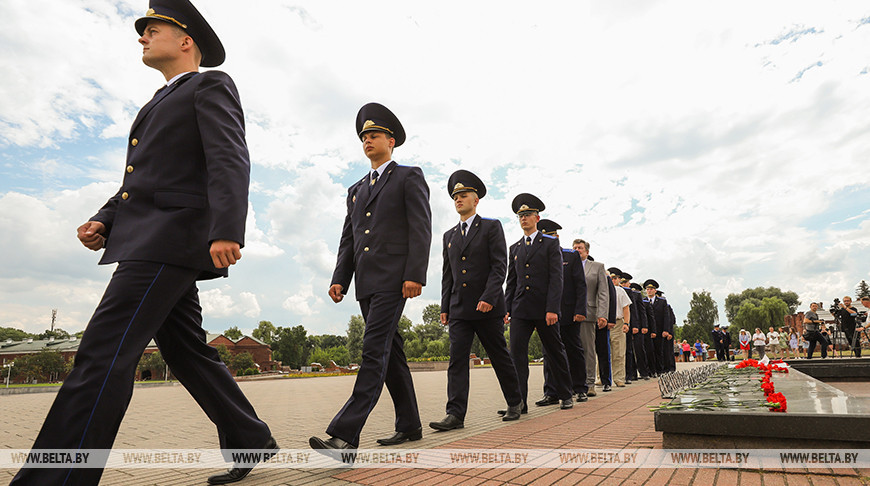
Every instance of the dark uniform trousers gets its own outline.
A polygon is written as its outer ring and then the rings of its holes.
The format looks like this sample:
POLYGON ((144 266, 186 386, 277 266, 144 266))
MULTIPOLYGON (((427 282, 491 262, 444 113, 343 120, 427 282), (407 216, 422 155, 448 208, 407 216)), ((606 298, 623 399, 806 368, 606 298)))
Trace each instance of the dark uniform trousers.
POLYGON ((648 330, 647 318, 643 304, 643 300, 639 291, 627 288, 625 289, 632 301, 631 312, 631 323, 627 340, 627 360, 627 376, 632 380, 649 376, 649 370, 644 345, 644 335, 643 330, 648 330), (637 330, 636 334, 633 330, 637 330))
MULTIPOLYGON (((87 327, 76 355, 74 368, 62 386, 34 444, 33 449, 110 449, 130 400, 137 363, 149 341, 155 338, 166 363, 217 427, 222 449, 254 449, 264 446, 271 435, 268 426, 259 420, 216 352, 205 341, 195 280, 227 276, 227 269, 216 269, 208 252, 208 242, 223 238, 243 245, 250 165, 244 134, 244 118, 235 85, 227 74, 214 70, 202 73, 188 73, 158 93, 140 110, 130 129, 125 171, 121 188, 90 220, 105 224, 105 249, 99 263, 119 263, 101 301, 87 327)), ((61 485, 97 485, 102 473, 98 463, 93 469, 22 469, 12 484, 61 485)))
POLYGON ((448 370, 448 400, 445 412, 463 421, 467 412, 469 389, 469 358, 474 335, 478 336, 482 345, 486 351, 497 377, 508 407, 523 403, 523 397, 520 393, 517 373, 508 351, 504 336, 504 324, 503 315, 495 318, 467 320, 463 319, 450 320, 449 325, 450 351, 450 360, 448 370))
POLYGON ((401 432, 409 432, 421 427, 415 392, 405 353, 403 340, 398 330, 398 324, 406 301, 400 292, 380 292, 359 300, 360 306, 366 325, 363 339, 362 360, 351 396, 329 425, 327 434, 358 446, 361 431, 371 411, 377 403, 385 383, 393 401, 396 415, 395 430, 401 432))
MULTIPOLYGON (((563 314, 558 324, 560 335, 567 356, 569 373, 571 378, 571 386, 573 393, 585 393, 589 390, 586 381, 586 372, 584 354, 580 337, 580 322, 573 321, 573 315, 567 316, 563 314)), ((553 382, 554 378, 550 366, 549 361, 545 358, 543 368, 545 381, 544 386, 544 394, 553 397, 558 396, 553 382)))
POLYGON ((648 369, 651 375, 658 374, 658 372, 654 341, 651 335, 654 333, 659 334, 659 326, 655 319, 652 309, 652 307, 648 299, 643 299, 643 308, 646 313, 646 319, 648 327, 648 332, 644 337, 644 349, 646 353, 648 369))
POLYGON ((532 332, 536 330, 542 342, 544 351, 544 362, 549 364, 552 379, 547 382, 554 387, 553 395, 563 400, 573 397, 570 385, 571 381, 565 349, 560 335, 559 324, 548 326, 545 319, 524 319, 512 317, 510 327, 510 352, 518 376, 520 391, 523 399, 523 403, 527 403, 529 370, 528 357, 528 345, 532 332))
POLYGON ((445 412, 463 421, 467 411, 469 388, 469 356, 475 333, 490 359, 508 406, 515 406, 522 403, 517 375, 504 338, 505 297, 503 288, 508 260, 503 228, 498 220, 473 216, 464 237, 459 225, 445 232, 443 240, 442 298, 441 311, 449 315, 450 361, 448 369, 448 400, 445 412), (491 304, 493 308, 485 313, 477 310, 477 304, 482 301, 491 304))
MULTIPOLYGON (((580 335, 580 322, 574 321, 574 315, 587 315, 587 285, 583 265, 578 253, 572 250, 562 249, 563 269, 563 289, 559 328, 560 336, 565 348, 571 381, 569 385, 574 393, 587 393, 586 377, 585 358, 580 335)), ((557 396, 555 387, 551 384, 554 377, 549 367, 549 362, 545 358, 543 366, 544 381, 544 395, 552 397, 557 396)))
MULTIPOLYGON (((262 447, 271 435, 268 426, 260 420, 213 347, 206 343, 195 281, 201 271, 166 264, 147 262, 121 262, 114 273, 103 297, 85 331, 75 358, 75 366, 59 391, 32 449, 110 449, 132 396, 136 367, 147 344, 154 338, 166 363, 218 429, 221 449, 256 449, 262 447)), ((25 468, 20 470, 11 485, 97 485, 103 468, 25 468)))
POLYGON ((671 336, 671 339, 668 341, 671 345, 671 351, 669 365, 671 371, 677 371, 677 357, 674 353, 674 343, 676 339, 674 336, 674 326, 676 325, 677 319, 674 313, 674 309, 668 304, 668 313, 670 321, 668 328, 668 332, 671 336))
POLYGON ((557 239, 538 233, 532 246, 524 245, 522 240, 511 247, 508 263, 508 274, 505 295, 506 309, 510 316, 510 352, 518 377, 523 403, 527 403, 529 370, 528 347, 532 332, 537 331, 544 349, 544 362, 549 364, 552 374, 551 382, 556 390, 555 396, 562 400, 572 398, 571 381, 565 348, 561 338, 558 322, 551 326, 546 323, 547 311, 559 315, 561 310, 563 283, 563 259, 557 239))
POLYGON ((347 214, 343 228, 332 283, 341 285, 345 293, 354 278, 357 298, 365 321, 362 358, 351 396, 327 427, 327 434, 358 446, 361 431, 385 384, 394 402, 397 432, 411 432, 421 426, 412 379, 405 357, 402 338, 397 329, 405 303, 401 290, 403 281, 412 281, 425 285, 431 235, 431 213, 428 200, 429 192, 421 168, 402 166, 390 161, 374 185, 369 184, 370 176, 365 176, 348 189, 347 214))

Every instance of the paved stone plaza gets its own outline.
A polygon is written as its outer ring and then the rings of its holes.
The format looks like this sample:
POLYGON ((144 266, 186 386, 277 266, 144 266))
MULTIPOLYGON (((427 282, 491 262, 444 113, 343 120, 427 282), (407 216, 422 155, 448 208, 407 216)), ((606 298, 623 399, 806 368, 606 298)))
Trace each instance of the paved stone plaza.
MULTIPOLYGON (((413 373, 424 430, 423 440, 396 447, 421 448, 586 449, 661 448, 662 435, 654 430, 653 415, 646 407, 662 403, 655 380, 639 382, 601 394, 564 412, 555 407, 534 407, 517 422, 502 422, 495 412, 504 405, 494 373, 489 367, 471 371, 471 395, 464 429, 438 433, 428 428, 428 422, 443 418, 446 398, 446 371, 413 373)), ((467 468, 463 469, 288 469, 258 468, 241 485, 355 484, 374 485, 413 484, 574 484, 773 485, 845 485, 870 484, 869 470, 757 471, 676 468, 524 469, 467 468)), ((327 424, 349 396, 355 378, 351 376, 322 378, 265 380, 240 384, 263 420, 269 424, 281 448, 308 449, 308 436, 323 435, 327 424)), ((115 444, 115 449, 218 449, 218 440, 213 426, 182 386, 137 387, 115 444)), ((3 429, 0 448, 29 449, 54 398, 54 392, 0 396, 0 425, 3 429)), ((106 471, 100 484, 129 486, 205 484, 206 477, 221 470, 183 469, 115 469, 106 471)), ((375 449, 375 438, 391 436, 393 429, 393 409, 386 389, 363 430, 360 448, 375 449)), ((542 367, 532 366, 530 378, 530 403, 541 397, 542 367)), ((849 393, 867 393, 870 384, 852 384, 849 393)), ((0 469, 0 483, 7 484, 16 471, 0 469)), ((812 444, 795 444, 795 448, 811 448, 812 444)), ((677 363, 678 369, 694 364, 677 363)))

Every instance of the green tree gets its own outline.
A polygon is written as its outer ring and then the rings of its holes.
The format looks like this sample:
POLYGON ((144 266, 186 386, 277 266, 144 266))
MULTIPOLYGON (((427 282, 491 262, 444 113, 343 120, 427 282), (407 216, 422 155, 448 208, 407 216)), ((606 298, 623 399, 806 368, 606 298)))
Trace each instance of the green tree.
POLYGON ((767 317, 768 325, 761 329, 766 333, 769 327, 780 328, 784 323, 784 317, 790 314, 788 305, 780 299, 775 297, 768 297, 763 299, 761 307, 767 317))
POLYGON ((403 339, 408 339, 413 333, 412 329, 413 325, 412 321, 406 316, 403 314, 400 319, 398 323, 398 330, 403 339))
POLYGON ((243 334, 237 326, 234 326, 222 332, 224 336, 233 340, 236 340, 242 338, 243 334))
POLYGON ((364 321, 361 315, 352 315, 348 324, 346 345, 349 355, 350 362, 359 364, 362 359, 362 346, 365 327, 364 321))
POLYGON ((404 350, 407 358, 418 358, 422 357, 426 351, 426 344, 421 340, 415 337, 411 339, 404 341, 404 350))
POLYGON ((228 368, 232 369, 232 354, 228 350, 226 346, 220 343, 216 348, 220 359, 228 368))
POLYGON ((424 309, 422 315, 422 320, 424 325, 429 324, 440 324, 440 318, 441 308, 440 304, 428 304, 424 309))
POLYGON ((54 331, 46 330, 42 333, 38 335, 35 339, 43 340, 51 338, 60 339, 70 339, 70 334, 64 330, 60 328, 55 328, 54 331))
MULTIPOLYGON (((149 354, 143 354, 137 366, 140 376, 146 371, 152 371, 157 373, 152 375, 153 378, 162 377, 165 369, 166 364, 159 350, 149 354)), ((221 345, 226 352, 226 347, 222 345, 221 345)))
POLYGON ((310 336, 312 343, 317 347, 324 349, 326 349, 339 346, 343 347, 347 345, 347 337, 343 336, 324 334, 325 335, 310 336))
POLYGON ((543 346, 540 338, 536 330, 530 338, 529 341, 528 353, 530 360, 539 359, 543 357, 543 346))
POLYGON ((311 359, 312 362, 318 362, 325 366, 328 366, 330 361, 335 361, 336 364, 340 366, 345 366, 349 364, 350 360, 347 348, 343 346, 335 346, 328 348, 317 348, 312 352, 311 359))
POLYGON ((291 328, 278 327, 275 341, 272 346, 273 356, 276 360, 280 360, 286 365, 297 369, 310 363, 309 358, 311 349, 308 345, 307 332, 303 326, 299 325, 291 328))
POLYGON ((14 341, 19 341, 31 338, 37 339, 37 336, 18 329, 7 327, 0 327, 0 341, 4 342, 9 339, 11 339, 14 341))
POLYGON ((764 298, 771 297, 775 297, 785 302, 788 307, 789 314, 793 314, 801 303, 796 293, 792 291, 783 291, 776 287, 758 287, 751 289, 746 289, 739 294, 729 294, 726 298, 724 307, 728 322, 733 322, 739 311, 743 303, 748 301, 756 306, 760 306, 764 298))
POLYGON ((413 331, 417 338, 425 342, 440 340, 443 337, 447 335, 446 327, 440 324, 440 321, 436 322, 430 322, 414 326, 413 331))
POLYGON ((258 326, 252 333, 252 337, 253 337, 271 346, 274 341, 277 330, 275 326, 269 321, 260 321, 258 326))
POLYGON ((426 342, 426 349, 422 356, 428 358, 433 357, 449 356, 449 346, 446 341, 438 340, 434 340, 426 342))
POLYGON ((256 368, 255 362, 250 352, 246 351, 232 356, 231 360, 232 364, 231 368, 237 371, 237 372, 251 368, 252 369, 256 368))
POLYGON ((865 280, 862 280, 856 288, 856 292, 857 300, 859 300, 863 297, 870 297, 870 287, 865 280))
POLYGON ((30 381, 35 379, 41 381, 55 381, 59 379, 59 375, 65 371, 66 361, 59 352, 43 348, 40 352, 33 354, 19 357, 14 360, 14 373, 26 376, 26 381, 30 381))
POLYGON ((719 320, 717 304, 708 291, 703 290, 700 292, 693 292, 689 310, 683 326, 675 331, 675 339, 686 340, 690 343, 694 343, 698 339, 707 342, 711 341, 713 327, 719 320))

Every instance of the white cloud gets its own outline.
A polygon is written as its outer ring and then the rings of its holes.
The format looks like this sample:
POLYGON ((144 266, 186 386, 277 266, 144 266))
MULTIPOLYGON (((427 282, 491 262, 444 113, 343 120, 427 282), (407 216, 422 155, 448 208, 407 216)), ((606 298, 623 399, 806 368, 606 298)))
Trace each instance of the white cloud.
POLYGON ((243 291, 235 297, 229 293, 231 289, 227 286, 219 288, 215 288, 198 292, 204 318, 230 318, 244 315, 250 318, 254 318, 258 317, 261 311, 256 295, 252 293, 243 291))

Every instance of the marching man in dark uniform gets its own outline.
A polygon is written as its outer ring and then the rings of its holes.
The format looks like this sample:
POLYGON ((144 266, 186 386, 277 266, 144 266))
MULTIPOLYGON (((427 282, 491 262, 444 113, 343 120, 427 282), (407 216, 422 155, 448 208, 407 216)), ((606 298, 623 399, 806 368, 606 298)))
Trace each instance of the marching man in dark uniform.
POLYGON ((311 437, 308 444, 315 449, 357 449, 363 425, 377 402, 385 383, 393 400, 396 416, 396 431, 392 437, 377 440, 380 445, 393 445, 421 439, 422 433, 416 397, 398 326, 406 300, 420 295, 425 284, 431 238, 431 215, 428 190, 421 168, 397 165, 392 159, 392 150, 405 142, 405 132, 397 117, 388 108, 376 103, 368 103, 357 114, 356 131, 362 142, 364 153, 371 163, 371 172, 348 189, 346 216, 339 245, 336 266, 328 293, 335 303, 342 301, 354 276, 356 295, 365 321, 362 360, 351 396, 326 429, 330 439, 311 437))
POLYGON ((661 374, 668 372, 670 368, 668 355, 673 355, 673 337, 669 329, 670 319, 667 302, 658 290, 659 285, 654 279, 649 279, 643 282, 652 308, 655 320, 657 324, 657 335, 653 337, 653 342, 656 354, 656 373, 661 374))
POLYGON ((647 364, 646 351, 644 345, 644 339, 648 332, 648 328, 647 317, 643 302, 642 289, 639 284, 630 282, 633 278, 630 274, 623 272, 623 287, 633 300, 631 320, 632 333, 629 346, 633 354, 634 362, 634 366, 632 375, 634 379, 640 378, 645 380, 649 380, 650 374, 647 364))
POLYGON ((524 193, 515 197, 511 207, 518 217, 525 236, 510 248, 506 289, 506 308, 505 324, 510 323, 510 351, 518 376, 523 403, 527 405, 529 367, 528 362, 528 345, 532 332, 536 330, 543 344, 545 357, 553 377, 552 384, 563 409, 572 408, 571 378, 564 346, 557 325, 561 309, 563 282, 562 258, 558 240, 540 233, 536 227, 540 218, 538 213, 546 208, 542 201, 531 194, 524 193))
MULTIPOLYGON (((240 259, 244 238, 250 168, 242 110, 235 85, 229 76, 219 71, 198 72, 198 68, 219 66, 224 60, 225 52, 216 34, 188 0, 153 0, 145 16, 134 22, 143 48, 143 63, 161 72, 167 82, 140 111, 129 133, 125 173, 120 190, 90 220, 78 228, 78 237, 84 246, 95 251, 105 248, 100 264, 119 263, 82 339, 72 371, 62 386, 34 444, 33 449, 110 450, 132 395, 137 363, 149 341, 154 337, 167 364, 217 427, 221 449, 260 449, 270 455, 277 447, 268 426, 260 420, 214 349, 206 344, 196 281, 228 276, 227 267, 240 259)), ((12 484, 69 485, 97 485, 102 468, 25 468, 13 479, 12 484)), ((208 478, 211 485, 238 481, 250 473, 252 465, 237 465, 226 473, 208 478)))
POLYGON ((524 398, 520 394, 517 374, 510 357, 504 337, 505 304, 503 287, 507 266, 507 248, 502 226, 498 220, 479 217, 476 210, 480 198, 486 196, 486 187, 477 176, 465 169, 453 173, 449 179, 447 188, 460 218, 460 223, 443 234, 442 300, 440 317, 442 325, 449 325, 450 359, 448 370, 448 400, 445 419, 428 424, 434 429, 445 431, 463 427, 467 408, 469 389, 469 357, 473 339, 476 333, 487 353, 500 384, 507 406, 503 421, 519 420, 524 398))
MULTIPOLYGON (((580 323, 585 320, 586 310, 586 280, 579 254, 572 249, 561 248, 563 271, 563 287, 560 320, 558 324, 560 335, 566 351, 571 379, 571 388, 578 402, 588 401, 587 392, 585 362, 580 337, 580 323)), ((553 405, 559 403, 553 383, 553 378, 547 358, 544 362, 544 396, 535 404, 539 406, 553 405)), ((541 219, 538 224, 538 228, 543 234, 559 238, 558 231, 563 227, 548 219, 541 219)))

